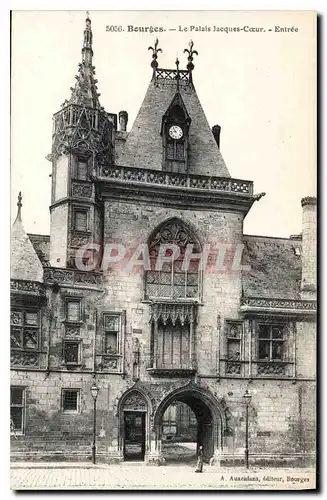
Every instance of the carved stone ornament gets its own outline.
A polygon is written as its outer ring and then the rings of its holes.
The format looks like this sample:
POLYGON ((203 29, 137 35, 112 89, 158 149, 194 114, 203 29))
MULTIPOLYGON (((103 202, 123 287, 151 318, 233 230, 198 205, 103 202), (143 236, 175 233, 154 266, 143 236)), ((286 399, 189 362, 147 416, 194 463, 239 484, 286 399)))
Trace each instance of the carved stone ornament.
POLYGON ((88 184, 84 184, 76 182, 72 182, 72 196, 77 197, 91 198, 92 194, 92 185, 88 184))
POLYGON ((241 306, 254 307, 269 309, 290 309, 301 310, 316 311, 316 301, 304 300, 280 299, 272 299, 253 297, 241 298, 241 306))
POLYGON ((110 166, 106 165, 101 167, 99 175, 110 179, 128 182, 132 181, 141 183, 156 184, 170 186, 177 186, 187 188, 207 189, 213 191, 222 191, 234 193, 240 193, 253 195, 253 182, 251 181, 209 176, 204 176, 193 174, 178 174, 170 172, 161 172, 148 169, 134 167, 110 166))
POLYGON ((48 267, 44 271, 44 281, 48 283, 69 284, 87 284, 96 285, 101 283, 101 275, 98 273, 76 270, 65 269, 61 269, 48 267))
POLYGON ((12 292, 17 292, 26 294, 31 295, 36 295, 43 296, 45 295, 45 291, 44 287, 42 283, 30 281, 20 280, 14 280, 12 279, 10 283, 10 288, 12 292))
POLYGON ((130 394, 124 402, 123 407, 123 409, 134 410, 139 410, 146 411, 147 409, 147 403, 146 401, 140 392, 136 391, 130 394))
POLYGON ((197 318, 197 307, 195 304, 163 303, 154 303, 150 305, 150 322, 157 322, 162 321, 165 326, 170 319, 173 326, 175 326, 178 320, 182 326, 187 323, 191 323, 196 322, 197 318))
POLYGON ((285 364, 283 363, 271 362, 272 363, 267 362, 267 363, 258 364, 257 369, 258 376, 259 375, 285 375, 285 364))
POLYGON ((117 357, 103 356, 102 355, 101 368, 103 370, 117 370, 118 368, 118 359, 117 357))
POLYGON ((228 374, 235 375, 233 374, 240 375, 241 371, 241 364, 236 362, 227 362, 226 367, 226 373, 228 374))
POLYGON ((39 365, 39 354, 37 353, 30 353, 18 351, 11 350, 11 355, 10 359, 11 363, 11 366, 36 367, 40 366, 39 365))

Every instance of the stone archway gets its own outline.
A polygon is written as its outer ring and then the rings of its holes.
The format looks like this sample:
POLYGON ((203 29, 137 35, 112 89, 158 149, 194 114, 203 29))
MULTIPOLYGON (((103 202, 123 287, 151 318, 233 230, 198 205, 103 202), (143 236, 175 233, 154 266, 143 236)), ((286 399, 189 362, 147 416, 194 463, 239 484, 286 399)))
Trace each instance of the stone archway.
POLYGON ((118 446, 119 454, 122 460, 145 460, 149 450, 150 432, 150 419, 152 412, 152 405, 147 395, 142 391, 137 388, 132 387, 125 392, 120 398, 117 407, 117 415, 119 419, 118 446))
POLYGON ((163 425, 163 416, 168 407, 174 402, 179 401, 188 405, 196 416, 198 425, 197 430, 197 447, 203 445, 203 450, 204 460, 208 462, 221 455, 223 444, 223 438, 226 428, 226 420, 225 413, 221 407, 218 400, 207 390, 193 384, 176 389, 168 394, 159 404, 154 417, 153 427, 155 435, 155 455, 152 460, 160 463, 164 462, 162 451, 163 425))

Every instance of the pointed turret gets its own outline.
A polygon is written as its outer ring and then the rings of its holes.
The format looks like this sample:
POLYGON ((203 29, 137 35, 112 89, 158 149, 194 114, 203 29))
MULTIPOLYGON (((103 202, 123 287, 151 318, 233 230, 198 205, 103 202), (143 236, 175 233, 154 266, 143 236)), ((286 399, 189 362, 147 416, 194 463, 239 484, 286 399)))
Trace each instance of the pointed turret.
POLYGON ((16 280, 24 280, 38 282, 43 282, 43 267, 29 238, 23 226, 21 214, 22 204, 22 199, 21 192, 19 192, 17 207, 18 205, 17 215, 11 231, 11 279, 16 280))
POLYGON ((89 13, 87 11, 87 16, 85 22, 84 37, 82 51, 82 61, 79 65, 78 75, 75 76, 76 80, 75 86, 71 88, 72 93, 70 99, 65 101, 62 105, 75 104, 96 109, 103 109, 100 104, 99 99, 100 94, 97 91, 97 81, 95 78, 95 68, 93 65, 93 49, 92 47, 93 37, 91 25, 91 21, 89 17, 89 13))

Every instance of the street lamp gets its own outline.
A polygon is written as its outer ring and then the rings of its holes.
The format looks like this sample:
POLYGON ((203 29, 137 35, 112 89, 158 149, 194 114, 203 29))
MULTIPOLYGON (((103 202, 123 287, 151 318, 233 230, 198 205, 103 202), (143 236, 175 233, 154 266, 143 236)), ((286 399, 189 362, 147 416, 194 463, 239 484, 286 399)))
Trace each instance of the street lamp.
POLYGON ((94 403, 93 420, 93 435, 92 454, 92 463, 95 464, 96 462, 96 403, 99 391, 99 389, 95 383, 94 382, 91 388, 91 394, 93 398, 94 403))
POLYGON ((245 459, 246 467, 248 470, 249 466, 249 404, 250 406, 252 396, 250 394, 246 388, 245 394, 244 392, 243 398, 245 402, 246 408, 246 423, 245 444, 245 459))

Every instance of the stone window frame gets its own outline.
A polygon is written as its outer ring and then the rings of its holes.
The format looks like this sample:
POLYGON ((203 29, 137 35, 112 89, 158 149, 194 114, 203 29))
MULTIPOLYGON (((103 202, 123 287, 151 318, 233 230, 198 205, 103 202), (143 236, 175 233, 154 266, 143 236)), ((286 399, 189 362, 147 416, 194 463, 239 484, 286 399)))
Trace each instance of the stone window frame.
POLYGON ((263 316, 252 318, 252 337, 253 355, 251 361, 251 376, 255 378, 256 377, 272 378, 281 376, 283 378, 287 379, 294 378, 296 367, 296 358, 295 354, 296 344, 296 334, 294 330, 294 321, 292 318, 271 316, 263 316), (282 359, 268 360, 263 360, 259 359, 259 324, 274 326, 283 326, 284 332, 284 351, 282 359))
POLYGON ((244 338, 244 321, 241 319, 226 319, 225 324, 224 330, 225 346, 225 373, 228 374, 238 376, 238 377, 243 376, 244 368, 245 353, 244 338), (239 343, 239 356, 235 359, 228 357, 229 351, 229 345, 233 343, 239 343), (238 326, 240 331, 239 332, 239 336, 234 336, 230 334, 231 328, 237 326, 238 326), (229 366, 233 370, 229 373, 229 366))
POLYGON ((122 331, 123 327, 122 322, 122 316, 123 316, 122 312, 108 311, 104 311, 102 314, 102 355, 109 355, 118 356, 122 354, 122 331), (110 332, 116 332, 117 336, 116 352, 106 352, 106 334, 110 332), (112 330, 106 329, 106 317, 114 317, 118 318, 118 330, 112 330))
POLYGON ((11 350, 31 352, 38 352, 40 348, 41 326, 41 319, 42 321, 41 311, 39 308, 31 307, 12 307, 11 314, 10 329, 16 328, 21 330, 21 347, 15 347, 10 345, 11 350), (37 340, 35 347, 24 347, 24 340, 25 332, 29 330, 37 330, 36 340, 37 340), (37 325, 28 324, 26 321, 26 314, 30 314, 28 313, 36 314, 37 318, 37 325), (12 315, 16 312, 22 314, 23 318, 22 324, 17 324, 12 321, 12 315))
POLYGON ((71 387, 66 387, 61 389, 61 412, 64 414, 77 414, 81 413, 81 389, 79 388, 71 387), (65 397, 65 393, 67 393, 68 392, 76 392, 77 394, 76 405, 76 409, 65 409, 64 407, 65 397))
MULTIPOLYGON (((25 434, 26 426, 26 386, 12 385, 10 387, 10 391, 13 389, 18 389, 22 391, 22 403, 20 404, 12 404, 11 399, 10 402, 10 409, 13 407, 17 408, 17 407, 22 409, 22 415, 21 419, 22 423, 21 429, 17 429, 13 426, 13 422, 10 416, 10 431, 11 435, 23 435, 25 434)), ((10 400, 11 398, 11 393, 10 395, 10 400)))
POLYGON ((89 168, 87 159, 83 158, 76 158, 75 169, 75 176, 76 180, 83 181, 87 181, 88 179, 89 168), (86 166, 85 173, 85 177, 81 177, 80 174, 80 164, 82 164, 86 166))
POLYGON ((67 367, 77 367, 81 365, 82 363, 82 340, 78 338, 74 339, 66 338, 64 338, 62 342, 62 364, 67 367), (78 344, 78 347, 77 362, 70 362, 65 360, 65 349, 67 344, 78 344))
POLYGON ((84 205, 78 204, 74 204, 72 207, 72 229, 78 233, 88 233, 91 231, 90 228, 90 207, 88 207, 84 205), (78 213, 82 213, 86 214, 86 222, 85 227, 81 228, 82 227, 76 227, 76 214, 78 213))
POLYGON ((100 319, 100 342, 99 346, 101 351, 96 355, 100 357, 99 365, 101 371, 124 374, 125 354, 125 347, 126 325, 126 310, 122 309, 124 310, 119 311, 107 310, 102 311, 100 319), (116 353, 112 352, 112 353, 105 351, 105 316, 112 316, 119 317, 119 329, 117 337, 117 348, 116 353), (110 361, 116 360, 117 367, 106 367, 108 360, 110 361))
POLYGON ((82 318, 83 316, 83 302, 82 297, 70 296, 65 296, 64 299, 64 311, 65 323, 69 325, 81 325, 83 322, 82 318), (68 310, 69 306, 68 305, 70 302, 79 303, 79 318, 77 321, 71 320, 73 321, 70 320, 68 314, 68 310))
POLYGON ((278 323, 264 323, 259 321, 257 324, 257 353, 257 361, 278 362, 288 361, 288 357, 285 348, 287 340, 286 337, 287 330, 287 326, 284 322, 278 323), (260 358, 260 343, 264 342, 268 343, 269 347, 269 358, 267 359, 260 358), (273 344, 275 343, 282 346, 282 353, 281 358, 273 358, 273 344), (273 328, 278 328, 282 329, 283 334, 282 338, 273 338, 273 328), (260 327, 262 326, 269 328, 269 337, 264 337, 260 336, 260 327))

